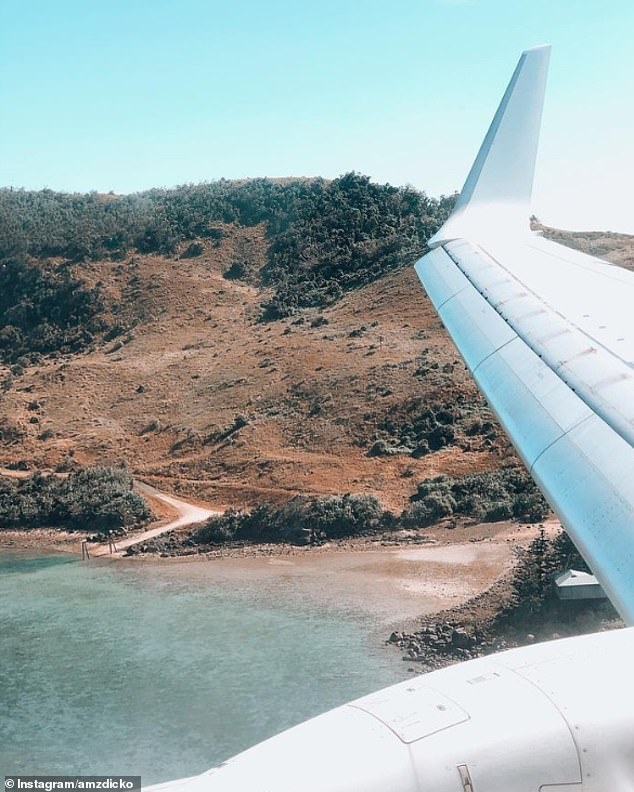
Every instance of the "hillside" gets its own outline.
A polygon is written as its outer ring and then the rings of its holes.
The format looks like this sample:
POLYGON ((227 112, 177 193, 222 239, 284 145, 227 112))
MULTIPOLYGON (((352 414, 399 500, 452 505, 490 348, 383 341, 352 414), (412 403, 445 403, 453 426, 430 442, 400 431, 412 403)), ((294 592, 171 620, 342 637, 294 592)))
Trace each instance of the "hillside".
POLYGON ((534 229, 543 231, 544 236, 554 241, 593 256, 605 259, 613 263, 628 269, 634 269, 634 236, 612 232, 580 232, 566 231, 547 227, 537 224, 534 229))
MULTIPOLYGON (((443 473, 458 476, 511 464, 514 455, 476 390, 409 265, 424 246, 425 235, 407 220, 421 209, 400 216, 401 236, 379 216, 358 238, 341 240, 335 257, 321 203, 301 223, 279 220, 274 232, 271 218, 254 217, 248 222, 214 220, 213 233, 175 235, 166 251, 122 247, 108 256, 95 242, 92 254, 70 257, 67 250, 42 247, 25 259, 33 267, 76 284, 67 294, 90 294, 90 330, 78 319, 83 335, 59 342, 57 350, 16 358, 6 346, 0 414, 0 465, 37 469, 70 468, 74 465, 127 463, 134 475, 169 490, 197 495, 218 507, 282 502, 295 494, 367 493, 377 495, 389 508, 402 509, 421 480, 443 473), (320 294, 265 317, 262 306, 287 303, 294 290, 308 295, 307 282, 320 294), (336 269, 344 248, 349 252, 348 266, 336 269), (306 233, 306 248, 300 246, 302 227, 306 233), (292 255, 301 260, 293 270, 292 255)), ((631 264, 633 239, 601 236, 602 254, 631 264)), ((18 312, 9 305, 0 337, 18 312)), ((431 234, 448 206, 424 227, 431 234)), ((340 203, 340 211, 348 217, 351 205, 340 203)), ((329 229, 334 236, 352 231, 329 229)))

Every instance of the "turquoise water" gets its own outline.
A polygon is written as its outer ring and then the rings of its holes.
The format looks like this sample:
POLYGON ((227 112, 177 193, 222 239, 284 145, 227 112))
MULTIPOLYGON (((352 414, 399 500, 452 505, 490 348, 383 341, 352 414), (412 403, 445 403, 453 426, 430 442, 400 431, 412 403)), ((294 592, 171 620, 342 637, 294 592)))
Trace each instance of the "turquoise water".
POLYGON ((0 556, 0 774, 141 774, 145 784, 198 773, 271 734, 347 700, 404 678, 403 662, 380 643, 381 634, 367 615, 331 610, 302 598, 288 585, 213 582, 195 565, 84 563, 66 556, 31 557, 13 554, 0 556))

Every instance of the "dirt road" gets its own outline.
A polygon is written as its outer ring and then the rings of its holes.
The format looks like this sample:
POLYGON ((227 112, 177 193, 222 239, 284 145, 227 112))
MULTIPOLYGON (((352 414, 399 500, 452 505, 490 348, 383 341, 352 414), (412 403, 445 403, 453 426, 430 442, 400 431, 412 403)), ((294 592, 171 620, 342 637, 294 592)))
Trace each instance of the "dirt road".
MULTIPOLYGON (((211 516, 220 512, 210 510, 193 504, 162 492, 140 481, 135 481, 135 489, 149 500, 161 503, 173 517, 153 528, 125 539, 115 540, 116 555, 120 554, 129 547, 141 543, 177 528, 205 521, 211 516)), ((88 548, 91 557, 111 554, 109 544, 91 543, 88 548)))

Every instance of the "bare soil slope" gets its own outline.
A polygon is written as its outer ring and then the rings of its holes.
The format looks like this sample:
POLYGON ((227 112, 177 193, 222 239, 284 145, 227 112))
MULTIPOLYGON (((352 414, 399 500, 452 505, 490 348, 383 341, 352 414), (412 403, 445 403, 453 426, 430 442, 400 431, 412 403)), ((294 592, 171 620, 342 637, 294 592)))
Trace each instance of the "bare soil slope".
MULTIPOLYGON (((134 328, 91 352, 49 360, 18 375, 0 403, 0 464, 44 469, 76 463, 128 463, 136 476, 168 490, 199 496, 219 508, 285 500, 295 494, 372 493, 396 510, 403 507, 421 479, 442 473, 456 475, 496 468, 512 454, 500 431, 464 431, 454 443, 417 459, 405 454, 367 455, 372 443, 388 429, 403 425, 429 406, 460 404, 480 420, 491 418, 411 268, 402 269, 347 295, 331 308, 306 311, 296 317, 269 323, 257 322, 265 292, 251 283, 222 277, 238 254, 253 274, 264 263, 267 244, 263 227, 244 228, 228 225, 222 243, 202 242, 203 254, 194 257, 135 255, 122 262, 107 261, 78 265, 75 273, 90 284, 101 281, 110 316, 134 328)), ((619 262, 625 255, 620 245, 615 254, 619 262)))

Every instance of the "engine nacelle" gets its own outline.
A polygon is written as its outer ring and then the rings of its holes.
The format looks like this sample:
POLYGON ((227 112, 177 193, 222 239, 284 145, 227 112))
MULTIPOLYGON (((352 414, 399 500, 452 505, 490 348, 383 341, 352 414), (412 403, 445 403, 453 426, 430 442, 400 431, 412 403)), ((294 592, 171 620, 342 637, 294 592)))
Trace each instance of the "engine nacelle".
POLYGON ((308 721, 259 744, 202 775, 151 787, 162 792, 396 792, 555 792, 565 786, 566 792, 623 792, 634 789, 634 627, 514 649, 422 675, 354 701, 308 721))

